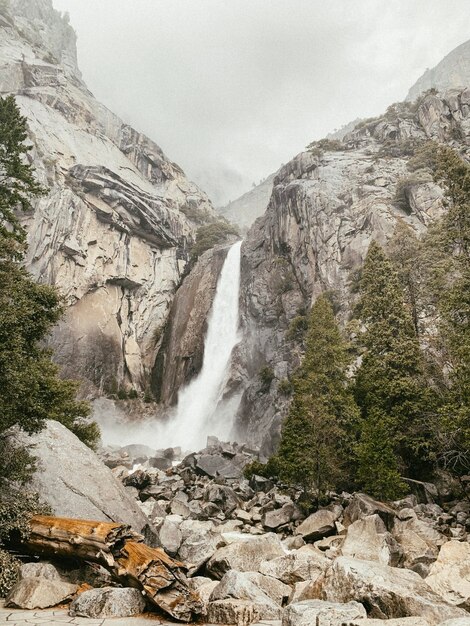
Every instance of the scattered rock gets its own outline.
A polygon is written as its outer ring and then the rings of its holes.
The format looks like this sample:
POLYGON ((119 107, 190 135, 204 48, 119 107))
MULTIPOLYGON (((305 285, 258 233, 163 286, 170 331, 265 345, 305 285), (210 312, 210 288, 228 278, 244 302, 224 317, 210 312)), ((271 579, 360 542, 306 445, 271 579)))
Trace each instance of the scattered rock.
POLYGON ((376 513, 357 520, 348 526, 344 542, 341 548, 341 554, 345 556, 368 561, 376 561, 385 565, 397 566, 403 558, 403 549, 400 545, 387 530, 383 521, 376 513))
POLYGON ((294 603, 285 608, 282 617, 282 626, 339 626, 344 623, 349 623, 349 620, 367 617, 366 611, 363 605, 353 601, 343 604, 336 603, 319 600, 308 600, 300 602, 294 603))
POLYGON ((22 565, 20 571, 20 579, 30 578, 34 578, 38 577, 49 580, 61 580, 60 575, 55 566, 50 563, 44 562, 30 562, 22 565))
POLYGON ((248 600, 242 600, 229 599, 225 600, 221 600, 209 603, 207 613, 207 619, 210 624, 220 624, 229 625, 234 624, 237 626, 247 626, 252 623, 259 621, 261 613, 263 609, 252 602, 248 600))
POLYGON ((237 570, 242 572, 253 571, 258 571, 260 564, 264 561, 272 559, 285 554, 282 545, 278 536, 272 533, 268 533, 259 537, 254 537, 249 540, 245 540, 239 541, 218 549, 208 562, 206 566, 207 572, 216 578, 221 578, 228 570, 237 570))
POLYGON ((295 532, 303 537, 307 541, 314 541, 335 533, 336 531, 335 523, 339 518, 342 512, 342 507, 334 506, 331 510, 327 509, 320 509, 311 515, 298 526, 295 532))
POLYGON ((93 618, 118 617, 128 617, 140 614, 145 610, 145 600, 140 591, 132 588, 119 588, 105 587, 98 589, 92 589, 84 592, 75 599, 71 604, 69 614, 73 616, 93 618))
POLYGON ((57 580, 49 579, 38 577, 31 577, 29 578, 23 578, 17 583, 13 587, 5 599, 5 606, 24 609, 40 609, 55 606, 70 599, 77 592, 78 586, 57 580))
POLYGON ((465 617, 466 612, 446 602, 437 594, 414 572, 377 563, 344 557, 339 557, 321 579, 317 580, 317 591, 320 597, 330 601, 339 602, 357 601, 367 605, 370 617, 384 619, 417 616, 425 618, 433 624, 451 617, 465 617))
POLYGON ((466 542, 460 542, 455 540, 451 540, 442 546, 436 561, 431 567, 426 582, 433 590, 444 598, 449 603, 470 611, 470 544, 466 542))
POLYGON ((285 504, 279 509, 267 512, 264 517, 263 524, 264 527, 269 530, 274 530, 280 527, 282 527, 294 521, 301 519, 302 515, 299 509, 292 502, 285 504))
POLYGON ((281 614, 281 607, 277 604, 259 587, 250 580, 250 578, 243 573, 233 570, 226 573, 222 578, 220 582, 214 589, 210 597, 210 603, 220 600, 226 600, 231 599, 251 601, 256 607, 260 619, 279 619, 281 614))
POLYGON ((376 514, 380 517, 386 526, 387 530, 392 531, 394 520, 396 515, 395 511, 389 506, 372 498, 366 494, 356 493, 344 511, 343 525, 348 526, 357 520, 376 514))
POLYGON ((260 564, 259 571, 263 574, 277 579, 288 585, 292 585, 300 581, 315 580, 328 569, 331 563, 320 551, 313 550, 303 551, 301 549, 292 553, 266 561, 264 561, 260 564))

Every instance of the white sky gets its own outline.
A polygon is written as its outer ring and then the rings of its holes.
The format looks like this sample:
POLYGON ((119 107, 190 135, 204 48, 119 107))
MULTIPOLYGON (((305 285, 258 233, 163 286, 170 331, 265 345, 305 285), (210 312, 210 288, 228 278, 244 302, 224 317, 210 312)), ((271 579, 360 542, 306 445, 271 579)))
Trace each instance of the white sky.
POLYGON ((427 67, 436 65, 450 50, 470 38, 470 0, 53 0, 56 9, 70 11, 71 22, 78 34, 79 63, 88 86, 101 101, 128 122, 154 139, 219 205, 238 196, 304 148, 306 144, 356 118, 380 114, 390 103, 404 99, 409 88, 427 67))

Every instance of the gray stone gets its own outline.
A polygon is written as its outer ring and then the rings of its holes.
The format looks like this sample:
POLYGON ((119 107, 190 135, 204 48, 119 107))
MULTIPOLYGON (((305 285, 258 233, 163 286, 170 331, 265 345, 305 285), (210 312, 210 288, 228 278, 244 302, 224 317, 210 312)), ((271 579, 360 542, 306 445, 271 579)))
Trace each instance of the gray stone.
POLYGON ((235 492, 231 487, 225 485, 211 484, 204 490, 204 498, 205 502, 213 506, 217 506, 221 510, 227 515, 231 514, 235 509, 239 508, 241 503, 239 498, 235 492))
POLYGON ((207 611, 207 619, 210 624, 217 624, 243 626, 248 626, 254 622, 258 622, 262 613, 263 609, 251 601, 247 600, 226 599, 209 603, 207 611))
POLYGON ((289 554, 278 557, 261 563, 259 569, 262 574, 275 578, 290 586, 300 581, 315 580, 328 569, 331 563, 321 552, 313 549, 304 551, 301 549, 289 554))
POLYGON ((184 520, 178 528, 181 535, 181 543, 178 552, 178 558, 184 562, 189 568, 189 574, 192 576, 213 556, 219 546, 223 545, 220 534, 211 521, 184 520))
POLYGON ((353 601, 343 604, 328 602, 320 600, 307 600, 300 602, 294 603, 285 608, 282 617, 282 626, 339 626, 352 620, 359 618, 366 618, 367 614, 363 605, 353 601))
POLYGON ((426 582, 431 588, 448 602, 453 605, 459 606, 469 611, 470 609, 470 543, 451 540, 442 546, 436 561, 431 566, 427 577, 426 582))
POLYGON ((347 526, 358 520, 371 515, 378 515, 382 520, 389 531, 393 528, 396 512, 389 506, 376 500, 365 494, 360 493, 356 493, 347 507, 344 512, 344 525, 347 526))
POLYGON ((404 618, 386 620, 386 625, 384 620, 376 619, 368 619, 364 620, 362 619, 355 621, 347 622, 347 626, 431 626, 431 623, 427 620, 423 618, 419 617, 402 617, 404 618))
POLYGON ((291 592, 291 588, 279 580, 270 576, 264 575, 258 572, 246 572, 245 576, 258 587, 278 605, 283 606, 286 604, 291 592))
POLYGON ((228 571, 232 569, 243 572, 252 571, 258 571, 259 566, 263 561, 272 559, 285 554, 281 543, 278 537, 271 533, 257 537, 254 537, 248 541, 239 541, 218 549, 208 562, 206 566, 207 572, 214 577, 219 579, 228 571))
POLYGON ((164 550, 171 556, 175 557, 181 545, 182 537, 180 529, 181 518, 178 516, 167 516, 164 521, 158 532, 161 544, 164 550))
POLYGON ((341 547, 341 555, 349 557, 370 561, 377 561, 383 564, 393 566, 398 566, 403 557, 403 549, 400 545, 387 530, 383 521, 376 513, 357 520, 348 526, 344 542, 341 547))
POLYGON ((60 576, 55 566, 50 563, 44 562, 32 562, 21 565, 20 576, 22 579, 27 578, 33 578, 38 577, 43 578, 49 580, 61 580, 60 576))
POLYGON ((280 508, 266 513, 263 520, 263 526, 270 531, 286 525, 294 521, 301 519, 302 515, 298 508, 292 503, 287 503, 280 508))
POLYGON ((367 606, 370 617, 382 619, 397 618, 413 616, 426 618, 433 626, 446 618, 467 616, 466 612, 446 602, 437 594, 414 572, 369 561, 362 561, 339 556, 321 579, 316 582, 319 596, 332 602, 346 602, 355 600, 367 606))
POLYGON ((92 589, 84 592, 77 597, 72 603, 70 607, 70 615, 73 616, 93 618, 118 617, 130 617, 142 613, 145 608, 145 600, 142 594, 139 590, 131 588, 119 588, 106 587, 98 589, 92 589))
POLYGON ((320 509, 311 515, 298 526, 295 532, 303 537, 306 541, 314 541, 335 533, 336 531, 335 523, 339 518, 342 511, 341 507, 333 507, 332 510, 326 509, 320 509))
POLYGON ((130 498, 122 484, 114 477, 110 469, 101 462, 93 451, 84 444, 62 424, 49 420, 42 431, 31 436, 22 433, 19 437, 26 445, 34 445, 34 454, 38 461, 38 466, 31 483, 31 488, 39 493, 41 499, 49 505, 56 516, 105 521, 113 521, 131 525, 137 532, 141 531, 149 522, 134 500, 130 498))
POLYGON ((260 619, 280 619, 281 611, 280 605, 275 603, 262 589, 255 584, 243 573, 233 570, 226 573, 222 578, 220 582, 214 589, 211 594, 210 599, 210 603, 220 600, 234 599, 239 600, 247 600, 254 603, 257 607, 260 619))
POLYGON ((40 609, 54 606, 70 599, 76 592, 79 586, 57 580, 53 580, 39 577, 34 577, 30 578, 23 578, 17 583, 16 583, 7 596, 5 602, 5 606, 26 609, 40 609))

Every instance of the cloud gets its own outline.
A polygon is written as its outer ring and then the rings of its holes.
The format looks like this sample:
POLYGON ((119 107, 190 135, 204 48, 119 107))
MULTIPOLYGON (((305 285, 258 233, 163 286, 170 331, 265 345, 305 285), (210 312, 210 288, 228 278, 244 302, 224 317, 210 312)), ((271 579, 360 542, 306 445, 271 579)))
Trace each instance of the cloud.
POLYGON ((53 0, 58 10, 68 10, 79 37, 79 61, 86 81, 96 96, 130 123, 147 133, 220 204, 235 198, 301 150, 306 144, 355 118, 378 114, 393 102, 404 98, 410 86, 426 68, 434 65, 453 48, 468 38, 468 0, 392 0, 207 0, 53 0))

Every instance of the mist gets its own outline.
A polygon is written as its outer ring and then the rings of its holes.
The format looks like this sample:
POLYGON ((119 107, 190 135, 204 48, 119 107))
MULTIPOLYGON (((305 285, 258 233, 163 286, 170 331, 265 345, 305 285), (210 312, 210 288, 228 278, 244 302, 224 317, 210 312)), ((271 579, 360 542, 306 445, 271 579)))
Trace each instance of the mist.
POLYGON ((448 3, 441 0, 372 0, 324 2, 317 0, 238 0, 226 3, 219 0, 99 0, 53 0, 57 9, 70 12, 71 22, 78 34, 79 61, 84 77, 94 94, 127 122, 148 134, 209 194, 217 206, 235 198, 275 170, 312 141, 358 117, 377 115, 393 102, 404 99, 409 88, 427 67, 431 67, 453 48, 468 38, 468 2, 459 0, 448 3), (452 20, 447 19, 452 4, 452 20))

